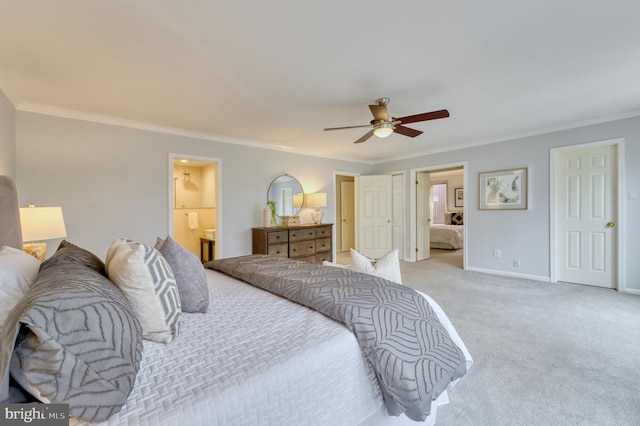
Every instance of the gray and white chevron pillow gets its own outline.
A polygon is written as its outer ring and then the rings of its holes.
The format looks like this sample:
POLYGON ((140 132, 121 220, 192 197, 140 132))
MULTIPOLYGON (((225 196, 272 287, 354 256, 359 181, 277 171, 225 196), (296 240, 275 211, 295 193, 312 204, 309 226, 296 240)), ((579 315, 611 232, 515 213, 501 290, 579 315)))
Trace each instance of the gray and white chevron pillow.
POLYGON ((106 265, 109 279, 115 283, 124 294, 141 324, 144 338, 150 340, 163 343, 169 343, 178 334, 181 310, 181 303, 175 277, 171 268, 165 258, 153 247, 133 241, 121 238, 117 238, 112 244, 108 251, 106 265))

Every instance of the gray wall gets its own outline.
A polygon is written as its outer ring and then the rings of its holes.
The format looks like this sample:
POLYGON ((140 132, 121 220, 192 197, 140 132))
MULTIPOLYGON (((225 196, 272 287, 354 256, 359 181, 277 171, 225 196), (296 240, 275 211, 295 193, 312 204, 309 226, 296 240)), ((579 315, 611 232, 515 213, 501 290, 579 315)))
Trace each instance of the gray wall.
MULTIPOLYGON (((262 210, 266 203, 268 186, 274 178, 286 172, 299 180, 306 192, 327 191, 329 201, 333 199, 333 169, 346 170, 366 174, 372 170, 370 165, 311 157, 297 154, 217 142, 18 111, 17 116, 17 183, 22 205, 32 202, 42 206, 62 206, 69 240, 87 248, 103 258, 111 241, 119 235, 145 243, 153 243, 157 237, 169 235, 168 222, 169 200, 169 153, 175 153, 221 159, 220 203, 218 212, 222 226, 217 231, 217 238, 221 240, 220 256, 227 257, 251 253, 251 227, 262 226, 262 210)), ((324 223, 334 222, 334 210, 327 206, 324 223)), ((48 243, 49 255, 56 249, 57 241, 48 243)))
POLYGON ((15 124, 15 110, 13 106, 1 90, 0 93, 0 175, 6 175, 15 179, 16 167, 15 124))
MULTIPOLYGON (((640 263, 634 260, 640 249, 640 199, 629 200, 626 195, 631 191, 640 192, 640 117, 617 121, 480 146, 376 165, 373 173, 416 169, 466 161, 468 165, 467 169, 465 228, 467 235, 467 266, 472 269, 495 271, 541 279, 550 277, 550 150, 554 148, 578 144, 623 138, 625 142, 625 164, 624 188, 620 188, 620 194, 624 199, 625 206, 622 215, 626 219, 619 230, 626 235, 624 251, 627 257, 623 272, 627 289, 640 293, 640 263), (521 167, 529 167, 529 209, 522 211, 482 211, 478 209, 478 176, 480 172, 521 167), (501 249, 502 257, 498 259, 493 257, 493 249, 501 249), (522 265, 517 269, 512 263, 514 258, 520 259, 522 265)), ((410 192, 410 181, 405 189, 410 192)))
MULTIPOLYGON (((272 179, 285 172, 295 176, 308 192, 327 191, 329 203, 333 200, 333 170, 362 174, 407 171, 407 195, 410 190, 409 170, 468 161, 466 188, 467 264, 473 269, 544 279, 550 277, 549 204, 550 148, 620 138, 625 138, 625 178, 621 194, 625 199, 623 231, 626 235, 624 276, 627 289, 640 293, 640 262, 633 261, 633 254, 640 250, 640 200, 626 200, 626 194, 640 191, 640 117, 514 140, 374 165, 325 159, 284 152, 251 147, 24 112, 15 112, 6 99, 0 96, 0 153, 2 173, 16 176, 22 205, 32 202, 38 205, 62 205, 70 240, 86 247, 103 257, 113 238, 123 236, 150 243, 157 237, 168 235, 169 178, 168 153, 175 153, 221 159, 221 198, 220 211, 222 226, 218 234, 222 241, 221 255, 226 257, 250 253, 250 227, 262 225, 262 214, 267 188, 272 179), (528 166, 530 184, 529 209, 525 211, 478 211, 478 172, 528 166), (492 256, 493 249, 501 249, 502 256, 499 260, 492 256), (520 259, 522 265, 517 269, 511 264, 514 258, 520 259), (16 144, 10 143, 14 132, 16 144)), ((325 207, 325 222, 334 222, 334 206, 325 207)), ((410 212, 407 205, 406 222, 409 227, 410 212)), ((50 250, 55 248, 56 242, 50 242, 50 250)))

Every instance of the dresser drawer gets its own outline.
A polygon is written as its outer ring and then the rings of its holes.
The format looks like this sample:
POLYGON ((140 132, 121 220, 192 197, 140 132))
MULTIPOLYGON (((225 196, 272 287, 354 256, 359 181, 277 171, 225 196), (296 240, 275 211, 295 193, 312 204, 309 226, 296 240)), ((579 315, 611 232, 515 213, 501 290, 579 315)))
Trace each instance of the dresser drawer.
POLYGON ((291 242, 307 240, 314 240, 316 237, 316 229, 299 229, 295 230, 289 230, 289 241, 291 242))
POLYGON ((332 235, 331 231, 332 227, 323 227, 315 230, 316 234, 315 237, 319 239, 322 238, 330 238, 332 235))
POLYGON ((284 231, 270 232, 268 233, 267 242, 270 245, 274 244, 285 243, 289 240, 288 239, 289 232, 285 230, 284 231))
POLYGON ((332 254, 329 250, 329 252, 315 254, 314 263, 318 264, 322 264, 324 262, 322 261, 332 262, 332 254))
POLYGON ((331 238, 322 238, 316 240, 316 252, 320 252, 329 251, 331 250, 331 238))
POLYGON ((295 257, 308 256, 315 255, 316 249, 316 242, 317 241, 313 240, 308 241, 291 242, 289 245, 289 257, 293 258, 295 257))
POLYGON ((284 257, 288 257, 288 244, 284 243, 286 244, 281 244, 269 245, 267 254, 271 256, 284 257))

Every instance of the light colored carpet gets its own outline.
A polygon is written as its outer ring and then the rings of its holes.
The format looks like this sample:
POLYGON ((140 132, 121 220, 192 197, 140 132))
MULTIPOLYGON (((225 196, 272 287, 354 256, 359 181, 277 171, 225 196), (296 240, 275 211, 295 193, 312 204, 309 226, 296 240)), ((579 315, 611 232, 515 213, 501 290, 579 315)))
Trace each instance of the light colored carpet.
POLYGON ((451 403, 438 409, 437 425, 640 425, 640 296, 619 293, 613 290, 561 283, 556 284, 464 271, 460 251, 433 250, 431 259, 415 263, 401 262, 403 283, 428 294, 441 305, 455 326, 474 359, 472 368, 449 393, 451 403))

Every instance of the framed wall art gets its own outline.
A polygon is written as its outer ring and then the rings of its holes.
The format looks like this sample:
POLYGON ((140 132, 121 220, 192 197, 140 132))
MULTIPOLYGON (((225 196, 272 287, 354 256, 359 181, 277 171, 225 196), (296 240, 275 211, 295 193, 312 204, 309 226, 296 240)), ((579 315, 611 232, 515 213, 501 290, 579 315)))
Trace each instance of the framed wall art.
POLYGON ((464 205, 464 189, 460 187, 456 188, 454 188, 454 206, 457 207, 463 207, 464 205))
POLYGON ((528 187, 527 168, 521 168, 517 169, 512 169, 479 173, 479 209, 484 210, 527 209, 528 187))

